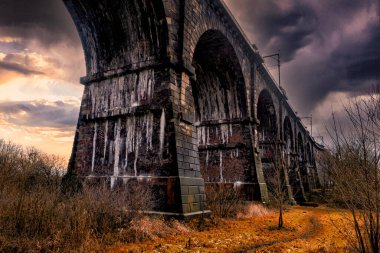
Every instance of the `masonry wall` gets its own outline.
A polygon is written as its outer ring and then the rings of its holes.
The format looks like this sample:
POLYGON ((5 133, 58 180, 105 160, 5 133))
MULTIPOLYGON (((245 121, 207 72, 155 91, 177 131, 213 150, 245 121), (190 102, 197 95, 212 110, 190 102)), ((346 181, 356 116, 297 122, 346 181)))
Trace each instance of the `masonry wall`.
MULTIPOLYGON (((84 49, 88 75, 80 80, 85 86, 71 161, 69 168, 91 184, 104 184, 112 187, 122 187, 135 182, 149 186, 153 191, 157 200, 156 211, 179 216, 195 215, 208 211, 204 183, 229 183, 244 188, 248 199, 267 201, 268 197, 260 155, 258 135, 257 101, 260 90, 268 89, 273 96, 281 134, 283 118, 288 108, 283 103, 283 96, 263 68, 261 56, 250 45, 221 1, 185 0, 126 0, 118 1, 64 0, 79 31, 84 49)), ((298 119, 292 117, 295 137, 300 130, 304 134, 303 128, 296 124, 298 119)))

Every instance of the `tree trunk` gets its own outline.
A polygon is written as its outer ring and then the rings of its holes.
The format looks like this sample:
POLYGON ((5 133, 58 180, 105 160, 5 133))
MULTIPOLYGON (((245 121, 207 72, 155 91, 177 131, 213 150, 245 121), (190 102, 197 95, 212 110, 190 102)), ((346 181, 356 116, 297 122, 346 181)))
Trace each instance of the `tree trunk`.
POLYGON ((280 210, 278 224, 278 229, 282 229, 283 227, 283 208, 281 204, 280 206, 280 210))

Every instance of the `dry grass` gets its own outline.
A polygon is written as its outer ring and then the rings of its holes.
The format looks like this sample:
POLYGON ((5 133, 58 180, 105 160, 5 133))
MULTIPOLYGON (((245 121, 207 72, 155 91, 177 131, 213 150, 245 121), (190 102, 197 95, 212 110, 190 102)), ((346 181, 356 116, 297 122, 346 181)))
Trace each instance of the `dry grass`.
MULTIPOLYGON (((83 192, 70 196, 62 195, 60 190, 62 166, 58 158, 44 155, 33 149, 25 150, 20 147, 0 140, 0 252, 144 252, 230 252, 246 250, 255 250, 259 252, 318 252, 344 252, 349 249, 347 241, 339 229, 347 227, 346 212, 325 208, 298 207, 290 209, 284 213, 285 229, 279 230, 275 229, 277 222, 277 213, 258 204, 243 206, 237 195, 229 189, 215 189, 222 192, 218 208, 223 211, 221 216, 231 216, 239 218, 208 218, 204 220, 204 231, 197 230, 199 221, 193 220, 192 225, 173 220, 168 222, 160 218, 148 218, 143 215, 141 209, 147 209, 151 199, 149 190, 136 185, 133 194, 121 188, 113 192, 103 188, 83 188, 83 192), (239 203, 235 207, 230 203, 239 203)), ((218 195, 213 199, 218 201, 218 195)))
MULTIPOLYGON (((24 149, 19 146, 0 140, 0 252, 83 252, 98 251, 107 246, 120 242, 132 242, 142 239, 155 238, 147 236, 147 232, 138 228, 144 228, 145 224, 141 210, 148 210, 152 204, 150 190, 137 185, 133 189, 133 194, 126 189, 121 188, 113 191, 100 187, 83 188, 81 192, 71 196, 62 195, 60 187, 62 178, 63 164, 59 158, 43 154, 34 149, 24 149)), ((159 223, 151 227, 158 228, 159 223)))
POLYGON ((193 231, 182 223, 176 220, 166 221, 162 219, 156 219, 147 217, 143 217, 142 219, 135 220, 131 222, 130 233, 134 236, 139 236, 134 240, 137 241, 154 240, 159 238, 163 238, 173 234, 185 234, 193 231))
POLYGON ((243 207, 243 210, 238 212, 237 214, 237 218, 242 219, 246 219, 255 217, 259 217, 269 215, 274 213, 274 210, 270 209, 262 204, 250 203, 243 207))

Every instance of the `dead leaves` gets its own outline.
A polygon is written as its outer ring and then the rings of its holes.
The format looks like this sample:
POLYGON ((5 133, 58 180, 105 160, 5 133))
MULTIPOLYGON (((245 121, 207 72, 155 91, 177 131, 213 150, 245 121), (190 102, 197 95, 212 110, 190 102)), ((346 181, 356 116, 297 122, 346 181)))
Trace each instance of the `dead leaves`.
POLYGON ((114 248, 109 252, 177 252, 236 252, 240 251, 257 252, 347 252, 347 242, 331 223, 331 219, 339 221, 344 212, 321 207, 316 208, 306 207, 292 207, 284 214, 285 230, 270 229, 277 226, 277 213, 268 212, 267 214, 243 219, 226 219, 217 226, 201 232, 193 231, 156 239, 138 244, 129 244, 114 248))

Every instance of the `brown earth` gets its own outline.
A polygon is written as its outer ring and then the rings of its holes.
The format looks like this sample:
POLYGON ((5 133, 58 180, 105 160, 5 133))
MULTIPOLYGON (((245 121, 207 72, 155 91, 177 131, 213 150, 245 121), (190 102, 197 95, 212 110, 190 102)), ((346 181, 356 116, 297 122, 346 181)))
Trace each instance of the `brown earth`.
POLYGON ((347 227, 346 212, 325 207, 289 207, 284 216, 285 228, 281 230, 276 229, 278 215, 274 212, 269 212, 265 214, 249 218, 218 220, 217 225, 201 232, 194 230, 184 230, 178 233, 169 235, 162 238, 156 238, 140 243, 120 245, 113 246, 107 251, 116 253, 129 252, 335 252, 350 252, 349 243, 340 231, 343 227, 347 227))

